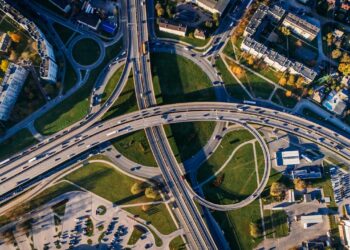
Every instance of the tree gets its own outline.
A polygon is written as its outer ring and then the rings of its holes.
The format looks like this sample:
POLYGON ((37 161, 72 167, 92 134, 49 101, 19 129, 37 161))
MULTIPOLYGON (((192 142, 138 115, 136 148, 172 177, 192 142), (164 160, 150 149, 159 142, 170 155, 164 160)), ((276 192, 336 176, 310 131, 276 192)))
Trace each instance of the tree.
POLYGON ((282 35, 283 33, 286 37, 287 36, 291 35, 291 31, 286 27, 282 26, 281 29, 282 35))
POLYGON ((144 187, 143 183, 137 182, 133 184, 131 188, 131 193, 134 195, 141 193, 144 189, 144 187))
POLYGON ((160 17, 164 16, 165 11, 164 10, 163 8, 159 8, 158 10, 157 8, 157 13, 158 17, 160 17))
POLYGON ((297 45, 295 46, 301 47, 302 45, 302 41, 298 39, 295 43, 297 45))
POLYGON ((155 200, 158 196, 158 191, 152 187, 147 187, 145 190, 145 195, 147 198, 155 200))
POLYGON ((250 228, 250 234, 253 238, 257 238, 261 236, 261 230, 258 224, 256 223, 251 222, 249 226, 250 228))
POLYGON ((9 64, 8 60, 5 59, 1 60, 1 62, 0 67, 3 72, 6 72, 7 69, 9 64))
POLYGON ((292 94, 293 93, 289 90, 287 90, 285 94, 286 97, 290 97, 292 94))
POLYGON ((247 63, 250 65, 253 65, 255 61, 253 56, 249 56, 247 59, 247 63))
POLYGON ((305 81, 304 77, 300 76, 299 76, 295 84, 297 88, 300 88, 304 85, 305 81))
POLYGON ((330 31, 329 34, 328 32, 326 36, 327 46, 331 46, 333 41, 333 35, 330 31))
POLYGON ((294 85, 295 83, 295 75, 291 74, 290 73, 289 78, 287 82, 288 85, 294 85))
POLYGON ((18 43, 21 41, 21 36, 20 35, 13 32, 10 32, 8 33, 10 37, 13 42, 18 43))
POLYGON ((244 69, 237 65, 233 65, 231 68, 231 71, 239 78, 241 78, 244 74, 245 73, 244 69))
POLYGON ((279 200, 283 199, 285 191, 285 188, 284 184, 277 182, 273 182, 270 189, 270 195, 275 198, 279 200))
POLYGON ((338 59, 342 54, 342 52, 338 49, 334 49, 331 54, 332 58, 334 59, 338 59))
POLYGON ((208 20, 205 22, 205 27, 208 28, 212 28, 213 26, 213 25, 212 21, 208 20))
POLYGON ((302 180, 299 178, 297 178, 293 180, 294 185, 295 189, 299 191, 303 191, 306 187, 306 183, 302 180))
POLYGON ((10 54, 8 59, 11 61, 16 61, 17 59, 17 55, 15 51, 14 50, 10 50, 10 54))
POLYGON ((350 74, 350 63, 340 63, 338 67, 338 70, 346 76, 350 74))
POLYGON ((169 18, 173 18, 174 14, 174 11, 172 6, 168 4, 166 7, 166 11, 169 18))
POLYGON ((285 77, 281 77, 279 81, 279 84, 283 86, 286 84, 287 80, 285 77))
POLYGON ((142 205, 142 210, 143 212, 147 212, 150 208, 152 206, 145 204, 142 205))
POLYGON ((217 27, 219 26, 219 15, 216 11, 215 13, 213 13, 212 17, 214 22, 217 27))

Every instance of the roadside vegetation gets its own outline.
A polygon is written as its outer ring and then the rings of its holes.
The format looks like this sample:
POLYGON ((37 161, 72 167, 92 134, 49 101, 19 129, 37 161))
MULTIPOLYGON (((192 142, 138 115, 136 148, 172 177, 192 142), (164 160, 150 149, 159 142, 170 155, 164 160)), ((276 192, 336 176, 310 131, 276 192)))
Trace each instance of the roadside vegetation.
POLYGON ((34 124, 39 133, 45 135, 49 135, 55 133, 80 120, 88 114, 89 107, 90 101, 89 96, 90 98, 91 91, 97 78, 99 74, 102 70, 113 57, 121 50, 122 46, 122 42, 120 42, 108 47, 106 50, 106 55, 102 63, 96 68, 90 71, 89 77, 86 83, 82 86, 75 93, 65 100, 58 105, 53 108, 37 119, 34 124))
POLYGON ((144 194, 144 188, 149 185, 138 180, 132 178, 126 175, 110 166, 103 163, 91 163, 84 166, 64 177, 65 179, 106 199, 112 202, 117 205, 125 204, 129 204, 140 203, 150 201, 144 194), (132 188, 135 183, 144 187, 138 191, 140 192, 131 192, 132 188))
POLYGON ((146 205, 140 206, 123 208, 127 211, 135 215, 139 215, 140 218, 151 223, 159 232, 166 235, 171 233, 175 231, 176 229, 175 223, 173 221, 166 206, 163 204, 156 204, 152 205, 146 205))
POLYGON ((147 166, 156 167, 157 165, 153 155, 149 144, 144 130, 140 130, 130 134, 124 135, 113 140, 112 141, 113 146, 124 156, 134 162, 147 166))
POLYGON ((108 99, 111 96, 119 81, 121 76, 124 69, 125 64, 123 64, 116 70, 107 83, 101 97, 101 105, 103 105, 108 99))
POLYGON ((184 242, 181 237, 182 236, 178 236, 176 237, 172 240, 170 241, 169 246, 170 250, 185 250, 186 248, 186 246, 184 242))
POLYGON ((68 40, 72 37, 73 34, 75 34, 75 31, 74 31, 69 28, 58 23, 53 23, 53 26, 55 30, 64 44, 66 44, 68 40))
POLYGON ((7 139, 1 143, 0 144, 0 161, 24 149, 38 142, 32 135, 28 129, 21 129, 15 134, 7 139))
POLYGON ((179 163, 189 159, 194 155, 201 150, 210 139, 212 135, 215 128, 216 122, 192 122, 190 123, 182 123, 167 125, 164 126, 165 132, 173 152, 176 158, 179 163))

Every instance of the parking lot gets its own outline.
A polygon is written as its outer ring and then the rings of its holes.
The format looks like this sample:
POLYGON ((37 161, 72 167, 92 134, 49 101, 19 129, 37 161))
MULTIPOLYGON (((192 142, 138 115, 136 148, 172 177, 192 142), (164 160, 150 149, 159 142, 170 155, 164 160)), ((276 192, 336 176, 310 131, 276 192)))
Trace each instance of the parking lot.
POLYGON ((334 167, 330 169, 332 186, 334 191, 334 195, 335 201, 338 205, 346 200, 350 198, 350 174, 343 171, 339 168, 338 167, 334 167))

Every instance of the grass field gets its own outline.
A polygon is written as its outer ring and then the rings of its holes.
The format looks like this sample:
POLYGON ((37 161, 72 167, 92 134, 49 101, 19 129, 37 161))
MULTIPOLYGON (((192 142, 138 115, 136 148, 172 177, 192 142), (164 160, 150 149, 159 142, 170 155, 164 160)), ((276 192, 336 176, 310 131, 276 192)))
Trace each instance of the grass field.
POLYGON ((0 144, 0 160, 2 160, 9 157, 10 156, 31 145, 38 142, 32 135, 29 130, 25 129, 20 129, 17 133, 10 137, 6 140, 1 143, 0 144))
POLYGON ((233 131, 225 135, 216 151, 212 154, 208 160, 204 163, 201 166, 198 170, 197 178, 200 183, 208 178, 219 169, 228 158, 234 149, 242 143, 246 141, 250 140, 254 138, 252 134, 249 131, 241 129, 243 130, 233 131))
POLYGON ((73 68, 73 67, 70 62, 66 59, 66 69, 64 77, 64 80, 63 85, 64 83, 63 92, 65 93, 74 86, 77 82, 77 76, 73 68))
POLYGON ((129 245, 133 245, 136 244, 136 243, 141 237, 143 233, 138 229, 139 228, 134 227, 131 235, 129 239, 127 244, 129 245))
POLYGON ((208 77, 199 67, 189 60, 183 57, 174 54, 162 53, 153 53, 151 56, 151 67, 152 71, 155 95, 157 100, 157 104, 165 104, 195 101, 213 101, 216 99, 214 90, 208 77))
POLYGON ((111 95, 113 92, 120 78, 124 68, 124 64, 119 68, 117 69, 107 83, 102 95, 101 100, 101 105, 105 103, 111 95))
POLYGON ((253 146, 252 144, 247 144, 238 149, 231 160, 230 160, 226 166, 217 176, 223 176, 223 181, 219 187, 215 187, 213 184, 214 179, 203 186, 203 190, 207 198, 211 201, 215 203, 226 204, 230 204, 241 201, 253 193, 257 186, 253 146))
POLYGON ((170 144, 173 152, 178 162, 182 162, 188 159, 201 150, 204 145, 210 140, 216 124, 215 122, 194 122, 192 123, 182 123, 167 125, 164 126, 167 137, 170 144))
POLYGON ((143 165, 156 167, 157 165, 151 150, 144 130, 140 130, 133 133, 119 137, 113 140, 112 141, 113 146, 124 156, 131 160, 135 162, 143 165))
POLYGON ((119 115, 125 114, 138 110, 136 98, 134 89, 134 85, 133 76, 131 72, 126 83, 126 84, 120 95, 110 108, 104 115, 101 120, 105 120, 110 119, 119 115))
POLYGON ((164 204, 159 204, 155 205, 151 205, 149 209, 145 211, 144 212, 140 206, 123 208, 127 211, 133 214, 136 214, 146 221, 148 221, 161 233, 166 235, 171 233, 176 230, 176 227, 169 213, 169 212, 164 204))
POLYGON ((131 194, 131 188, 134 183, 140 183, 140 181, 132 178, 124 174, 105 164, 101 163, 91 163, 80 168, 75 171, 64 177, 64 179, 68 180, 118 205, 125 204, 131 204, 144 202, 151 201, 145 197, 143 192, 135 195, 131 194))
POLYGON ((97 43, 93 40, 88 38, 84 38, 80 40, 74 45, 74 46, 72 50, 72 54, 75 61, 82 65, 90 65, 94 63, 98 58, 101 52, 99 47, 97 43))
POLYGON ((285 211, 283 210, 278 210, 274 211, 270 210, 264 210, 264 220, 265 226, 266 236, 270 238, 278 238, 287 236, 289 234, 288 223, 287 219, 288 217, 285 211))
MULTIPOLYGON (((271 84, 257 75, 253 73, 248 70, 244 69, 240 66, 244 71, 242 75, 239 79, 245 86, 250 93, 255 97, 257 98, 268 99, 274 88, 274 85, 271 84)), ((232 65, 237 65, 234 61, 230 60, 229 63, 230 67, 232 65)))
POLYGON ((106 55, 101 65, 96 68, 90 72, 90 75, 86 83, 76 92, 68 98, 61 103, 50 110, 42 116, 37 119, 34 124, 36 128, 41 134, 45 135, 49 135, 55 133, 80 120, 87 115, 89 108, 89 98, 94 84, 99 74, 102 70, 105 65, 120 51, 123 43, 119 42, 111 46, 106 49, 106 55))
POLYGON ((232 43, 230 42, 232 41, 228 41, 226 45, 223 50, 223 53, 228 56, 232 58, 232 59, 236 59, 235 56, 235 55, 232 43))
POLYGON ((22 204, 4 215, 3 214, 0 218, 0 226, 4 225, 12 220, 16 220, 20 216, 31 211, 32 210, 37 208, 41 206, 62 194, 66 193, 67 192, 79 190, 78 188, 70 184, 65 182, 61 182, 61 183, 53 185, 42 192, 38 195, 33 198, 29 201, 22 204))
POLYGON ((285 93, 286 93, 286 91, 282 89, 277 89, 271 100, 277 104, 281 105, 288 108, 294 108, 294 106, 298 103, 298 99, 297 98, 293 96, 287 97, 285 93))
POLYGON ((172 250, 182 250, 186 249, 185 243, 183 241, 181 237, 182 236, 178 236, 176 237, 172 240, 170 241, 169 245, 169 249, 172 250))
MULTIPOLYGON (((229 94, 231 96, 234 98, 247 100, 245 99, 250 99, 248 95, 235 79, 231 74, 229 71, 221 58, 216 59, 216 65, 218 70, 221 74, 223 80, 225 84, 225 87, 229 94)), ((230 43, 227 44, 230 45, 230 43)))
POLYGON ((58 23, 54 23, 53 26, 55 30, 61 39, 64 44, 66 44, 69 39, 69 38, 76 32, 58 23))
POLYGON ((241 209, 231 211, 227 212, 213 212, 214 217, 223 231, 225 237, 229 244, 231 249, 254 249, 262 240, 261 238, 253 239, 250 234, 249 225, 252 221, 258 223, 261 219, 259 205, 259 203, 256 199, 255 201, 241 209))

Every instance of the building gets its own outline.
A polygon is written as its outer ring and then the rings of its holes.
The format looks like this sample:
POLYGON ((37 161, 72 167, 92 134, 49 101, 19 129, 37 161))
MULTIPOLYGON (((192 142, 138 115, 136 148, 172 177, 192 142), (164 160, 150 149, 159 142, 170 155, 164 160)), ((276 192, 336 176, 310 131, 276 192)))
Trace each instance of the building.
POLYGON ((55 83, 57 79, 56 80, 58 70, 58 66, 57 65, 53 60, 48 57, 47 58, 43 58, 40 65, 40 71, 39 69, 40 77, 43 79, 50 82, 55 83))
POLYGON ((342 241, 342 242, 346 247, 350 248, 350 220, 341 220, 340 222, 339 229, 340 233, 340 237, 342 241))
POLYGON ((293 179, 297 179, 298 178, 303 180, 310 179, 315 179, 322 178, 322 173, 319 167, 308 167, 303 169, 293 170, 291 173, 291 175, 293 179))
POLYGON ((323 106, 329 110, 330 111, 336 114, 342 116, 347 107, 349 99, 349 95, 348 90, 344 89, 337 92, 335 91, 331 91, 323 103, 323 106))
POLYGON ((97 14, 91 13, 81 12, 77 17, 77 22, 90 28, 91 29, 96 31, 98 28, 101 22, 101 20, 97 14))
POLYGON ((159 30, 165 32, 170 33, 176 35, 182 36, 186 36, 187 28, 187 27, 188 26, 173 22, 172 22, 163 18, 160 18, 158 23, 159 25, 159 30))
POLYGON ((323 222, 323 218, 322 215, 321 215, 315 214, 317 215, 304 215, 300 217, 300 221, 302 225, 303 224, 304 229, 308 228, 310 225, 322 223, 323 222))
POLYGON ((295 33, 310 41, 311 41, 316 38, 320 30, 319 27, 318 27, 299 17, 298 16, 291 13, 288 13, 286 17, 284 19, 282 24, 287 27, 288 27, 295 33))
POLYGON ((300 162, 299 151, 297 150, 292 151, 288 150, 289 151, 282 151, 276 152, 276 157, 277 165, 280 166, 285 166, 296 165, 300 164, 300 162))
POLYGON ((3 52, 7 52, 11 44, 11 40, 10 36, 6 33, 3 33, 0 37, 0 51, 3 52))
POLYGON ((17 65, 13 63, 10 63, 4 77, 0 86, 0 120, 7 121, 9 118, 12 110, 15 104, 19 94, 26 79, 28 75, 28 71, 24 67, 17 65))
POLYGON ((198 29, 196 29, 194 33, 194 37, 198 39, 204 40, 206 39, 206 35, 205 31, 198 29))
POLYGON ((105 20, 101 22, 100 28, 104 31, 108 33, 113 34, 114 34, 117 29, 117 24, 113 22, 107 21, 109 20, 105 20))
POLYGON ((256 39, 259 35, 268 21, 280 22, 284 17, 283 23, 289 14, 284 18, 286 11, 283 8, 276 5, 270 8, 265 5, 260 5, 250 20, 243 34, 245 38, 241 44, 241 49, 246 52, 260 59, 262 58, 266 64, 279 71, 284 72, 288 72, 292 74, 298 75, 304 78, 305 83, 309 83, 313 81, 317 76, 317 72, 310 68, 299 62, 290 60, 290 59, 259 42, 256 39))
POLYGON ((67 13, 71 10, 71 7, 70 2, 72 1, 66 0, 49 0, 50 2, 62 11, 62 12, 67 13))
MULTIPOLYGON (((42 61, 46 61, 48 57, 53 62, 48 64, 46 63, 41 63, 41 67, 53 66, 53 69, 41 68, 39 69, 41 78, 47 75, 40 72, 51 72, 49 75, 51 76, 49 81, 56 82, 56 75, 54 78, 52 72, 57 72, 57 65, 55 68, 55 59, 54 50, 52 46, 48 41, 45 36, 41 31, 36 25, 35 23, 29 20, 25 17, 19 12, 5 1, 4 0, 0 0, 0 8, 4 13, 21 27, 26 30, 33 40, 37 41, 38 47, 38 53, 42 61)), ((47 79, 46 77, 42 79, 47 79)))
POLYGON ((251 18, 249 22, 244 31, 243 36, 251 36, 254 34, 255 34, 262 29, 262 24, 266 17, 267 17, 269 8, 265 5, 261 4, 257 9, 251 18))
POLYGON ((212 13, 217 13, 221 15, 223 13, 230 1, 231 0, 186 0, 186 2, 190 2, 196 4, 200 7, 212 13))
POLYGON ((312 100, 318 103, 322 103, 322 102, 326 95, 326 91, 324 90, 326 90, 325 86, 320 86, 315 89, 314 90, 313 94, 312 95, 312 100))

